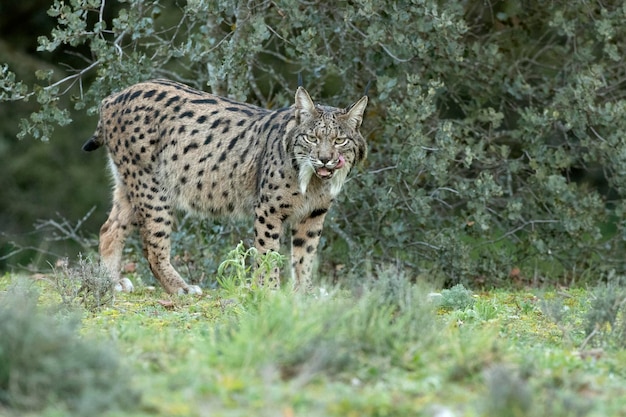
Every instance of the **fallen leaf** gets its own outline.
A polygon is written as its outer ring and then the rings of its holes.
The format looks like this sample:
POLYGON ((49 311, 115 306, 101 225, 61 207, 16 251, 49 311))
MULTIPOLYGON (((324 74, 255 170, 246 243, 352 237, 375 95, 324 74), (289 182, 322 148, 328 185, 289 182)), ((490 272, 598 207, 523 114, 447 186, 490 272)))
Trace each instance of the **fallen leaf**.
POLYGON ((136 271, 136 263, 132 262, 130 262, 125 264, 123 270, 127 273, 132 273, 136 271))
POLYGON ((44 274, 40 273, 36 273, 32 275, 31 274, 31 278, 35 280, 43 280, 47 279, 47 276, 44 274))

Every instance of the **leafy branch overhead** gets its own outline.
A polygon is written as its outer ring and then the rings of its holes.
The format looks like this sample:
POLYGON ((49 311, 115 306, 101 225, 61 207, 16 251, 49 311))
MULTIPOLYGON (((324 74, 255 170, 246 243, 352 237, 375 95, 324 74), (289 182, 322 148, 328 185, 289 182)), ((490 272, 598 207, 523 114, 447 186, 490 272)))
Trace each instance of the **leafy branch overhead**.
MULTIPOLYGON (((511 279, 539 282, 545 273, 568 279, 584 274, 624 272, 626 165, 626 84, 623 64, 626 10, 621 4, 558 0, 553 2, 411 2, 360 0, 344 4, 290 0, 249 2, 163 1, 131 0, 120 2, 89 0, 55 1, 48 13, 57 22, 50 34, 39 39, 40 53, 64 53, 66 68, 40 71, 34 84, 21 81, 11 66, 0 66, 0 101, 35 100, 39 108, 21 123, 21 136, 50 139, 54 126, 70 123, 70 106, 94 115, 101 97, 137 82, 162 75, 189 85, 274 108, 290 105, 300 72, 310 93, 335 106, 361 94, 369 80, 376 80, 364 126, 371 150, 367 167, 352 178, 323 239, 334 264, 356 270, 371 260, 393 262, 415 271, 428 271, 454 284, 469 279, 483 283, 511 279)), ((322 265, 326 273, 341 270, 331 265, 322 265)))

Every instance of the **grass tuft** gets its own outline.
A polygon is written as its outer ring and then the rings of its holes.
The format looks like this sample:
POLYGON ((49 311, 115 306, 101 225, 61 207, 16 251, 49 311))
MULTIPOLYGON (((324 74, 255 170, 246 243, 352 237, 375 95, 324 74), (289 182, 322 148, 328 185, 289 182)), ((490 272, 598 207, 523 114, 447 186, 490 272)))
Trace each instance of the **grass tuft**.
POLYGON ((54 268, 51 280, 55 289, 61 297, 62 304, 70 308, 82 306, 89 311, 96 311, 106 305, 111 305, 114 299, 114 284, 109 275, 99 263, 95 263, 91 260, 79 256, 78 262, 75 266, 71 266, 68 259, 60 260, 57 264, 58 269, 54 268))
POLYGON ((603 337, 597 338, 599 342, 603 340, 614 343, 621 348, 626 348, 626 277, 612 275, 608 278, 606 283, 600 283, 592 290, 591 295, 590 307, 584 317, 584 326, 587 337, 590 341, 594 336, 600 335, 603 337))
POLYGON ((264 370, 274 369, 283 380, 296 380, 303 384, 313 379, 320 373, 337 376, 363 368, 372 368, 372 364, 386 363, 390 366, 411 366, 414 352, 432 341, 434 331, 433 306, 425 300, 427 292, 403 279, 393 278, 393 273, 361 288, 357 298, 340 289, 331 290, 329 294, 317 297, 295 294, 286 290, 270 293, 258 298, 234 321, 217 327, 213 341, 215 349, 220 352, 219 359, 220 365, 264 370))

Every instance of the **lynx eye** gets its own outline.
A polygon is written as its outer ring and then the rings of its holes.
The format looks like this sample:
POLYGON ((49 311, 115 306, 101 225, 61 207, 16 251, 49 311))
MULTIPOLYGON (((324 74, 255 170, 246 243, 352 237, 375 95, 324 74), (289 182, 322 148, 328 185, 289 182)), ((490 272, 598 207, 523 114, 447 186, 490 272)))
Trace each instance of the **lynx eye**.
POLYGON ((336 137, 334 140, 334 145, 337 146, 343 146, 348 142, 348 138, 346 136, 342 136, 340 137, 336 137))
POLYGON ((306 142, 312 144, 317 144, 318 140, 317 136, 309 135, 304 134, 303 137, 306 142))

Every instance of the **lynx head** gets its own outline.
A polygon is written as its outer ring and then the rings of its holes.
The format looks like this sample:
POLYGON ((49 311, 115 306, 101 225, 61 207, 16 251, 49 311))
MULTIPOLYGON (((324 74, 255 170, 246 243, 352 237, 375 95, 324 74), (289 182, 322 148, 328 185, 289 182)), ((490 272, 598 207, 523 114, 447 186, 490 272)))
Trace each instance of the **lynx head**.
POLYGON ((323 181, 329 181, 331 196, 337 196, 351 168, 365 157, 367 149, 366 143, 359 130, 368 100, 367 96, 362 97, 359 101, 345 109, 316 105, 304 88, 299 87, 295 96, 295 117, 296 125, 290 135, 292 143, 288 146, 299 172, 299 182, 300 190, 304 195, 310 182, 314 176, 323 181))

